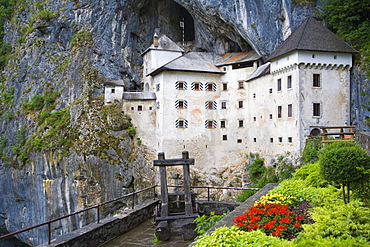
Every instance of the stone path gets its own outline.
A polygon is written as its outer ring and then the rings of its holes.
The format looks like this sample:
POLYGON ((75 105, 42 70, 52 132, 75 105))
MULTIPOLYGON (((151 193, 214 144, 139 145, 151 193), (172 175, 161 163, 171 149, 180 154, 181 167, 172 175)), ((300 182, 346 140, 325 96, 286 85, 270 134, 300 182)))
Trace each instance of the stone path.
POLYGON ((177 235, 178 236, 173 236, 167 241, 160 243, 153 243, 155 230, 155 226, 152 222, 152 220, 148 220, 150 221, 145 222, 134 229, 111 241, 101 246, 104 247, 153 247, 151 246, 160 247, 187 247, 193 241, 184 241, 181 236, 177 235))

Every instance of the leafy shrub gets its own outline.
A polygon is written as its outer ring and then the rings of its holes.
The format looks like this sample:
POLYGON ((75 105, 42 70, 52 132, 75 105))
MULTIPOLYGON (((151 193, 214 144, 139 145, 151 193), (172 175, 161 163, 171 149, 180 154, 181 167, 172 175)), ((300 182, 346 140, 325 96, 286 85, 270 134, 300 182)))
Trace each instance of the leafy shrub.
POLYGON ((314 239, 320 237, 324 238, 329 236, 344 239, 354 237, 362 237, 370 239, 370 209, 362 206, 362 203, 356 200, 347 204, 335 203, 326 203, 325 206, 313 208, 311 215, 312 219, 316 221, 313 225, 303 225, 304 231, 301 235, 305 238, 309 238, 314 239))
POLYGON ((194 222, 197 223, 196 229, 195 230, 198 234, 202 234, 206 232, 207 231, 218 222, 228 214, 229 213, 225 213, 221 215, 215 215, 215 212, 211 212, 210 215, 211 216, 202 215, 201 217, 199 214, 195 220, 194 218, 194 222))
POLYGON ((301 160, 304 163, 310 163, 318 161, 318 157, 319 151, 322 147, 322 142, 320 138, 320 140, 314 139, 307 139, 305 145, 305 147, 302 153, 301 160))
POLYGON ((211 235, 205 235, 200 239, 196 243, 196 247, 250 247, 257 247, 280 246, 284 246, 286 247, 293 246, 292 243, 284 239, 277 238, 272 236, 268 236, 259 230, 247 232, 240 230, 235 227, 221 227, 214 230, 211 235))
POLYGON ((248 209, 248 212, 246 212, 242 215, 235 218, 234 221, 238 227, 242 230, 249 231, 259 229, 265 233, 274 236, 288 236, 294 233, 299 231, 301 227, 302 216, 298 216, 292 211, 290 211, 290 208, 287 204, 283 205, 275 203, 268 203, 264 204, 258 204, 248 209))
POLYGON ((320 171, 320 167, 319 163, 312 163, 303 166, 296 171, 293 176, 293 179, 297 179, 305 181, 307 185, 315 187, 322 187, 326 186, 328 182, 321 176, 320 171))
POLYGON ((293 242, 294 246, 303 247, 309 246, 316 247, 314 246, 325 247, 349 247, 347 246, 356 247, 360 247, 369 246, 369 245, 368 241, 364 238, 360 237, 343 239, 341 238, 328 237, 324 238, 320 237, 316 237, 315 239, 306 238, 298 236, 300 237, 296 238, 293 242))
POLYGON ((338 142, 328 145, 320 151, 319 158, 319 162, 321 169, 321 174, 326 180, 342 184, 343 192, 343 198, 345 203, 348 203, 350 194, 349 188, 350 184, 353 185, 369 182, 369 176, 362 171, 370 169, 370 157, 365 150, 361 148, 358 144, 350 142, 343 142, 338 142), (348 188, 346 193, 345 188, 348 188))
POLYGON ((281 182, 278 187, 276 187, 270 191, 270 194, 281 194, 287 196, 291 196, 295 197, 298 201, 310 201, 312 200, 315 193, 315 188, 307 186, 306 182, 302 180, 286 180, 282 182, 281 182))

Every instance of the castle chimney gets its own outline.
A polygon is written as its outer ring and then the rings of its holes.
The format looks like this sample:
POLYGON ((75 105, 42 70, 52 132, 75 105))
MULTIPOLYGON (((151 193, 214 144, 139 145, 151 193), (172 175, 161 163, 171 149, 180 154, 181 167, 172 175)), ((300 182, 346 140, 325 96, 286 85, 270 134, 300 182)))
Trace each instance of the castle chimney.
POLYGON ((155 33, 153 37, 153 43, 154 47, 158 47, 158 35, 155 33))

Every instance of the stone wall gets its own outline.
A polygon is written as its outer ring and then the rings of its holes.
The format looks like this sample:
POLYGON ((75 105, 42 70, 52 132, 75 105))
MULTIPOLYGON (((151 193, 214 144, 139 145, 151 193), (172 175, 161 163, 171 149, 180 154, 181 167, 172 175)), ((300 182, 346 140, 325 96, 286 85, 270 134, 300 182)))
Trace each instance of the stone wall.
POLYGON ((362 147, 363 148, 369 152, 370 152, 370 132, 358 132, 360 133, 356 133, 355 137, 355 141, 361 145, 362 147))
POLYGON ((113 217, 108 217, 100 221, 100 223, 92 223, 87 226, 52 240, 50 246, 46 243, 38 246, 41 247, 64 247, 75 246, 84 247, 99 246, 129 231, 152 217, 155 208, 158 204, 160 200, 147 200, 144 204, 137 205, 136 209, 124 211, 124 212, 113 217))

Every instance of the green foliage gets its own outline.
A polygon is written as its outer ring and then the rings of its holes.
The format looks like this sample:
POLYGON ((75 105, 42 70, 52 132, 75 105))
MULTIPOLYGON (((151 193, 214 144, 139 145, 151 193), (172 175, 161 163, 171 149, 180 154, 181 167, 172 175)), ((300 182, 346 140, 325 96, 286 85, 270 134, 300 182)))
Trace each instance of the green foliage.
POLYGON ((319 155, 319 161, 321 169, 321 174, 323 178, 329 181, 342 184, 343 192, 343 198, 346 204, 349 200, 349 185, 351 184, 356 185, 369 183, 369 177, 363 170, 370 170, 370 157, 365 150, 361 148, 358 144, 350 142, 343 142, 336 142, 329 145, 322 149, 319 155), (347 189, 347 192, 344 190, 347 189))
POLYGON ((0 136, 0 157, 2 157, 4 148, 6 147, 8 141, 7 138, 1 135, 0 136))
POLYGON ((291 207, 295 205, 298 201, 296 197, 292 196, 288 196, 280 194, 275 194, 269 193, 264 196, 262 196, 259 200, 254 203, 254 205, 261 204, 273 203, 276 204, 285 204, 291 207))
POLYGON ((0 67, 2 67, 6 65, 7 61, 12 49, 11 45, 3 41, 4 35, 4 25, 7 20, 10 20, 12 14, 16 5, 16 0, 0 0, 0 67))
POLYGON ((229 213, 225 213, 221 215, 215 215, 215 212, 211 212, 209 216, 203 215, 202 216, 198 215, 196 219, 194 219, 194 222, 197 223, 195 230, 198 234, 202 234, 206 232, 207 231, 218 222, 228 214, 229 213))
POLYGON ((51 111, 55 106, 57 98, 60 96, 60 92, 49 90, 44 93, 44 95, 37 95, 32 97, 30 102, 23 103, 23 107, 24 111, 29 113, 39 111, 44 109, 46 111, 51 111))
POLYGON ((248 232, 242 231, 234 227, 229 228, 224 226, 216 229, 212 233, 211 235, 205 235, 200 239, 196 243, 195 247, 266 247, 270 246, 283 247, 287 247, 292 246, 292 243, 286 240, 271 236, 268 236, 264 233, 259 230, 253 231, 248 232))
POLYGON ((257 158, 253 160, 252 165, 251 163, 248 167, 248 172, 250 180, 250 181, 254 183, 258 181, 262 176, 266 170, 266 168, 264 165, 264 160, 260 158, 257 158))
POLYGON ((363 204, 358 201, 353 201, 347 204, 329 203, 321 207, 315 207, 312 212, 311 216, 315 223, 311 225, 303 225, 304 231, 301 236, 310 239, 314 239, 318 237, 326 238, 330 236, 338 238, 339 237, 343 239, 354 237, 363 237, 370 240, 370 209, 361 205, 363 204))
POLYGON ((44 20, 46 21, 50 20, 56 16, 58 14, 54 12, 49 10, 42 10, 40 11, 32 18, 44 20))
POLYGON ((308 163, 312 163, 318 161, 318 157, 319 151, 322 147, 322 142, 320 138, 320 140, 314 139, 307 139, 305 145, 305 147, 302 153, 301 161, 306 164, 308 163))
POLYGON ((369 71, 370 49, 370 32, 368 31, 370 27, 370 21, 368 13, 370 12, 370 1, 354 0, 324 0, 323 3, 321 16, 329 27, 340 37, 362 53, 362 66, 369 75, 370 69, 369 71))
POLYGON ((293 179, 304 180, 307 185, 314 187, 322 187, 326 186, 328 182, 320 175, 321 170, 320 167, 319 163, 315 162, 317 163, 313 163, 305 165, 300 168, 294 173, 293 178, 293 179))
POLYGON ((332 237, 332 236, 324 238, 316 236, 315 239, 306 238, 299 236, 297 237, 299 238, 294 239, 293 244, 294 242, 294 246, 301 247, 317 247, 315 246, 322 247, 349 247, 347 246, 356 247, 360 247, 369 246, 369 242, 364 238, 360 237, 352 238, 353 237, 344 239, 332 237))
POLYGON ((82 30, 77 33, 78 34, 73 35, 71 40, 70 45, 72 47, 87 47, 91 45, 93 41, 91 32, 90 31, 82 30))
POLYGON ((18 130, 17 129, 17 134, 15 138, 15 145, 13 146, 11 146, 11 148, 16 155, 19 155, 21 151, 21 149, 24 145, 26 141, 26 133, 27 129, 26 128, 22 128, 18 130))
POLYGON ((131 136, 129 137, 134 137, 136 134, 136 130, 135 126, 133 126, 130 122, 130 124, 126 130, 126 132, 131 136))
POLYGON ((285 196, 292 196, 296 198, 299 202, 302 201, 312 201, 315 193, 315 188, 307 186, 306 182, 305 181, 296 179, 298 180, 286 180, 280 183, 278 187, 276 187, 269 192, 269 194, 281 194, 285 196))

